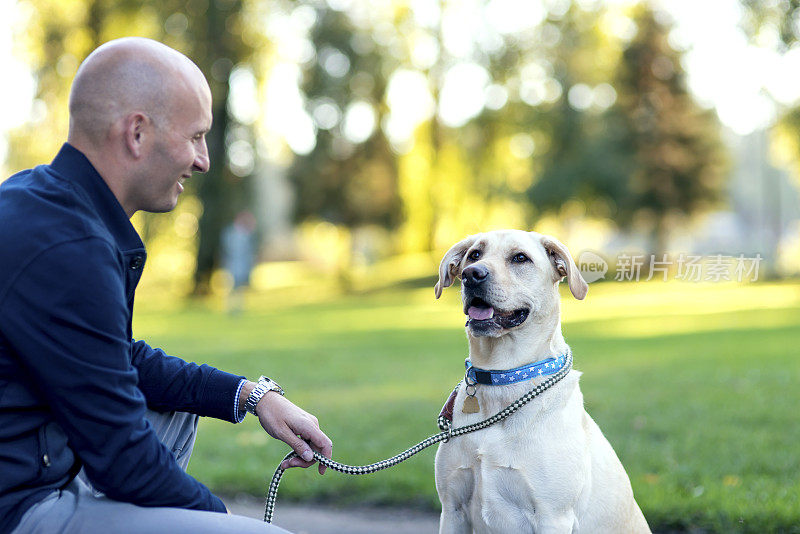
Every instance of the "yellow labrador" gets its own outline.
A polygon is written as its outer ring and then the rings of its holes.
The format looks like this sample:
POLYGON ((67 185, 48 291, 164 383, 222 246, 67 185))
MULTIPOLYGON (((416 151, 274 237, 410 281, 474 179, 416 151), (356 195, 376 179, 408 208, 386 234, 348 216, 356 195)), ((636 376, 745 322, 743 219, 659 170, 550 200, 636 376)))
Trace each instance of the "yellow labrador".
MULTIPOLYGON (((651 531, 634 498, 629 478, 607 439, 584 409, 578 371, 572 370, 560 381, 505 420, 479 432, 463 435, 439 446, 435 462, 436 487, 442 504, 440 533, 642 533, 651 531)), ((533 232, 505 230, 473 235, 454 245, 445 255, 440 266, 436 297, 458 277, 462 278, 462 294, 471 365, 484 381, 468 388, 462 383, 455 398, 453 423, 456 427, 482 421, 509 405, 558 370, 569 348, 562 337, 558 285, 565 276, 572 294, 578 299, 585 298, 588 288, 566 247, 554 238, 533 232), (502 385, 486 382, 497 379, 502 385)))

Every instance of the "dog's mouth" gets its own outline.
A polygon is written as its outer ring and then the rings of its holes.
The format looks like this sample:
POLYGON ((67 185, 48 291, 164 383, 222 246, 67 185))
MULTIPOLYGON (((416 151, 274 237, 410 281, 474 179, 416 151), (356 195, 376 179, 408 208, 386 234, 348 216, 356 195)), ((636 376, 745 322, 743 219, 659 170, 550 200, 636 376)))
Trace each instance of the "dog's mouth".
POLYGON ((464 306, 464 312, 469 318, 466 325, 478 329, 485 329, 493 326, 508 329, 516 327, 522 324, 527 318, 530 312, 529 308, 523 308, 506 312, 499 311, 482 299, 478 297, 474 297, 464 306))

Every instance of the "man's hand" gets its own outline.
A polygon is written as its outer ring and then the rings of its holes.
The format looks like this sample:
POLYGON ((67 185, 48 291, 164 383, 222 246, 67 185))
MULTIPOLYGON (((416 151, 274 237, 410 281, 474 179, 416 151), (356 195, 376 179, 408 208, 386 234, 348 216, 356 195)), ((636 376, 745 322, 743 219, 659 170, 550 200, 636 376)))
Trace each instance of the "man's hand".
MULTIPOLYGON (((332 453, 332 441, 320 430, 317 418, 298 407, 277 392, 271 391, 264 395, 256 407, 260 423, 269 435, 286 443, 299 455, 282 464, 283 469, 291 467, 308 467, 314 464, 312 449, 331 459, 332 453)), ((326 467, 320 463, 319 473, 324 474, 326 467)))
MULTIPOLYGON (((314 464, 312 449, 330 459, 332 455, 332 441, 320 430, 317 418, 298 407, 277 392, 268 391, 256 406, 256 412, 262 426, 270 436, 285 442, 299 455, 280 465, 285 469, 291 467, 308 467, 314 464)), ((243 387, 242 398, 246 397, 256 384, 249 382, 243 387)), ((320 463, 318 473, 323 474, 327 468, 320 463)))

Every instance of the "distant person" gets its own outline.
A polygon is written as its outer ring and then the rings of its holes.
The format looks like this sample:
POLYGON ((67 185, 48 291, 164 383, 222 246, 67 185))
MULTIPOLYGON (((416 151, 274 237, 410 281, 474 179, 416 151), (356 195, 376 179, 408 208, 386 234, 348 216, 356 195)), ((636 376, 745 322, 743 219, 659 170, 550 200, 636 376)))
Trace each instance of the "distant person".
POLYGON ((185 180, 210 168, 205 136, 211 125, 211 93, 203 74, 187 57, 156 41, 129 37, 107 43, 91 53, 78 70, 69 96, 70 125, 68 139, 52 163, 16 174, 0 185, 0 533, 211 533, 284 532, 256 520, 228 515, 222 501, 185 471, 194 442, 198 415, 239 422, 248 410, 256 414, 267 433, 288 443, 300 456, 286 466, 311 466, 314 449, 330 457, 332 444, 313 417, 287 400, 274 382, 262 377, 258 384, 209 366, 189 363, 132 339, 131 321, 135 290, 145 264, 145 247, 128 219, 137 211, 164 212, 174 209, 185 180))
POLYGON ((243 310, 244 298, 244 291, 249 285, 251 272, 255 258, 255 239, 256 219, 250 211, 242 211, 235 217, 234 222, 225 228, 221 238, 223 265, 232 278, 232 287, 228 296, 228 311, 233 314, 238 314, 243 310))

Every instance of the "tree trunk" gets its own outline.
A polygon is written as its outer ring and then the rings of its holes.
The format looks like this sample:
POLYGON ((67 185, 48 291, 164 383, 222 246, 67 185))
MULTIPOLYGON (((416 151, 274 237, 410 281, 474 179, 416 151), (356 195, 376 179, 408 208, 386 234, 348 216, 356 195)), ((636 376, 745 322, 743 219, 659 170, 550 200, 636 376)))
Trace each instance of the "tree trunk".
POLYGON ((210 169, 205 175, 195 174, 198 184, 197 195, 203 207, 198 226, 198 244, 193 293, 196 297, 209 293, 212 275, 219 262, 220 243, 222 231, 227 221, 231 219, 232 200, 234 196, 235 183, 228 179, 230 175, 226 168, 226 136, 230 119, 227 112, 230 72, 238 58, 225 24, 230 14, 242 8, 240 3, 223 5, 219 2, 210 2, 206 16, 206 39, 198 39, 193 54, 208 80, 212 94, 212 104, 213 124, 206 137, 210 160, 210 169), (214 38, 214 46, 207 45, 214 38))
POLYGON ((211 164, 208 172, 203 175, 195 175, 198 179, 198 197, 203 207, 198 226, 198 244, 193 294, 197 296, 208 294, 212 274, 218 264, 221 234, 226 222, 230 217, 229 210, 231 194, 231 185, 225 177, 226 152, 225 141, 228 119, 226 110, 228 89, 225 83, 224 95, 219 95, 213 106, 214 121, 211 131, 206 135, 211 164))

